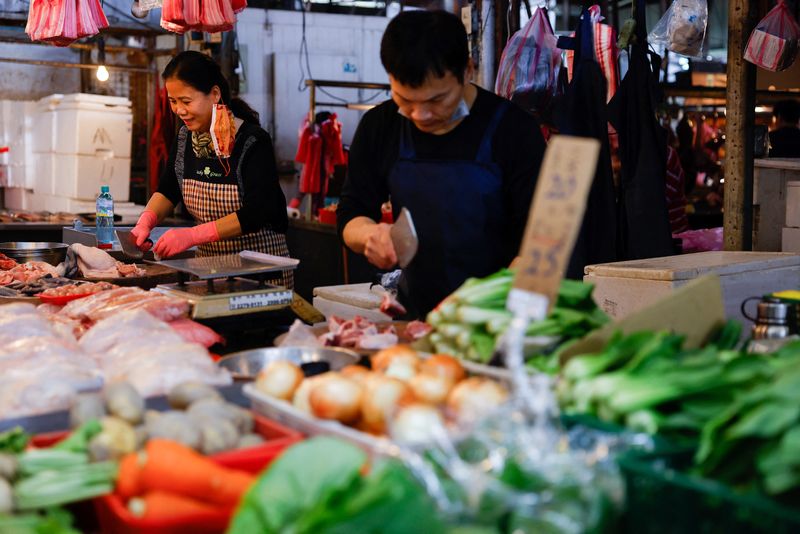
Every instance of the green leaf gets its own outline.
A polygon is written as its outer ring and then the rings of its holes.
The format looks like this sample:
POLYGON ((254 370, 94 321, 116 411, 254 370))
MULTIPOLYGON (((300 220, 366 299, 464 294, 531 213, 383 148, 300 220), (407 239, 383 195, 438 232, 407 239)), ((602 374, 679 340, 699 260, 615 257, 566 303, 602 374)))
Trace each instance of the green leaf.
POLYGON ((18 426, 4 432, 0 433, 0 453, 10 453, 15 454, 20 453, 25 450, 29 440, 29 435, 25 433, 22 427, 18 426))
POLYGON ((771 403, 765 403, 744 414, 738 422, 724 433, 727 439, 735 440, 750 437, 772 438, 782 433, 797 422, 800 412, 800 405, 794 405, 771 403))
POLYGON ((79 453, 87 453, 88 449, 89 443, 93 437, 102 432, 102 424, 95 418, 84 423, 76 429, 65 439, 52 447, 54 449, 79 453))
POLYGON ((352 487, 360 476, 359 472, 366 462, 366 454, 354 445, 329 437, 315 437, 292 447, 282 454, 256 482, 246 495, 229 529, 229 534, 249 534, 253 532, 292 532, 289 527, 318 506, 324 506, 340 491, 352 487))

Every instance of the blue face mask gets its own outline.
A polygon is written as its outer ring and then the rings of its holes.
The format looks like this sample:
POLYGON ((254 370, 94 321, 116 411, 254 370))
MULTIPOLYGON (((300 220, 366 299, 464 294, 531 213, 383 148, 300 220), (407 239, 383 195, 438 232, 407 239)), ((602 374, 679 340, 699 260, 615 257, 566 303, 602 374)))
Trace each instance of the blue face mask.
MULTIPOLYGON (((470 111, 469 107, 464 99, 462 98, 457 106, 447 124, 452 124, 452 123, 463 119, 469 115, 470 111)), ((412 119, 404 112, 398 106, 398 114, 410 120, 412 119)))

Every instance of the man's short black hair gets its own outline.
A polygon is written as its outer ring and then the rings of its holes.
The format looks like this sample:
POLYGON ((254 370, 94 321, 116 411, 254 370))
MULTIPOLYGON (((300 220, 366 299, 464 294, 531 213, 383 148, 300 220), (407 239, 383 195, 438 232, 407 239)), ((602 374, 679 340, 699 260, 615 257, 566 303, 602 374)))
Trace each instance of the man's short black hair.
POLYGON ((779 120, 793 124, 800 122, 800 103, 796 100, 784 100, 776 103, 773 109, 773 115, 779 120))
POLYGON ((443 77, 450 71, 460 83, 464 83, 464 73, 468 63, 468 46, 466 30, 458 17, 446 11, 428 11, 414 10, 400 13, 388 25, 382 38, 380 55, 383 66, 388 73, 401 84, 414 88, 422 86, 428 76, 443 77))

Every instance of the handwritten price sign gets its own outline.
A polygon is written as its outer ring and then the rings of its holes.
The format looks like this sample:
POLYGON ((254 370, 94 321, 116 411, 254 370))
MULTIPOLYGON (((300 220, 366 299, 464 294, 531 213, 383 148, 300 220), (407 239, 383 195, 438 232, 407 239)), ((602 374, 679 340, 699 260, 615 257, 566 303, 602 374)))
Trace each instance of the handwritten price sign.
POLYGON ((520 253, 521 259, 514 282, 514 287, 547 296, 551 307, 555 301, 561 280, 564 274, 582 222, 588 196, 595 173, 600 144, 597 140, 564 136, 556 136, 549 142, 540 173, 520 253))

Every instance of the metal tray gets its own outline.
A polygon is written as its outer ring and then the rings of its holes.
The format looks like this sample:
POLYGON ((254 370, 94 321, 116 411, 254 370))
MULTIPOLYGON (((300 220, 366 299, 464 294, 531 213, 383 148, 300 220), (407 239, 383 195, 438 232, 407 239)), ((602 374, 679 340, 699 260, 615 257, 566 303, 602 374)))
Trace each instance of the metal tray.
POLYGON ((360 360, 359 355, 346 349, 327 347, 323 348, 305 347, 273 347, 248 350, 235 353, 220 359, 217 365, 228 370, 234 378, 251 380, 256 378, 261 369, 273 361, 288 361, 298 365, 322 362, 329 362, 331 370, 338 370, 348 365, 355 364, 360 360))
POLYGON ((200 279, 210 279, 239 276, 255 275, 297 268, 295 264, 281 262, 272 264, 245 258, 238 254, 225 254, 227 255, 209 256, 180 259, 154 261, 146 260, 147 262, 166 266, 178 271, 193 275, 200 279))
MULTIPOLYGON (((243 389, 244 395, 250 399, 253 410, 267 417, 310 436, 321 435, 332 435, 351 442, 372 455, 385 456, 400 456, 403 452, 401 448, 386 437, 376 436, 353 428, 336 421, 319 419, 297 409, 290 403, 267 395, 260 391, 252 384, 246 384, 243 389)), ((506 370, 480 365, 462 361, 461 363, 470 375, 485 376, 509 384, 511 374, 506 370)), ((430 353, 420 353, 421 358, 431 357, 430 353)))

